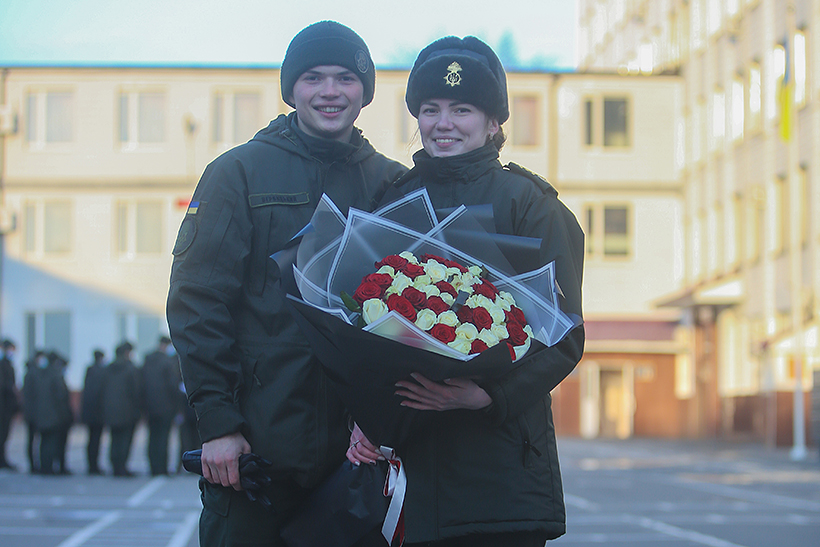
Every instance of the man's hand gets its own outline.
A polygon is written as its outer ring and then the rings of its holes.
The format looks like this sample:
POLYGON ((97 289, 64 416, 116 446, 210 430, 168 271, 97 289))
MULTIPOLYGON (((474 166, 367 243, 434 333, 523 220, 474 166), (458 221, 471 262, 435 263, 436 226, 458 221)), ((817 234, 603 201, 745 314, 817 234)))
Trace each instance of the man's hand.
POLYGON ((239 455, 250 453, 252 448, 241 433, 237 433, 225 436, 203 443, 201 457, 203 477, 211 483, 233 488, 238 491, 242 489, 240 482, 239 463, 239 455))
POLYGON ((487 392, 470 379, 464 378, 445 379, 443 383, 434 382, 417 373, 412 373, 412 378, 417 382, 405 381, 396 382, 396 386, 400 388, 395 394, 406 398, 400 405, 419 410, 426 410, 443 411, 457 409, 479 410, 488 406, 493 402, 487 392))

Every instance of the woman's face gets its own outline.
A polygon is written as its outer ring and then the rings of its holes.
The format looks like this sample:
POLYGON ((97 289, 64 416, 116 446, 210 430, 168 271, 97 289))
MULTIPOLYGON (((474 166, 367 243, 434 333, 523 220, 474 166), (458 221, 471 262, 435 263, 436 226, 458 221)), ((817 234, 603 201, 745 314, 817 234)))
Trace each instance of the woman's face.
POLYGON ((423 147, 430 156, 438 157, 453 156, 463 154, 484 146, 490 137, 499 130, 499 125, 495 119, 490 118, 480 109, 470 104, 449 99, 429 99, 421 103, 418 119, 420 133, 423 147))

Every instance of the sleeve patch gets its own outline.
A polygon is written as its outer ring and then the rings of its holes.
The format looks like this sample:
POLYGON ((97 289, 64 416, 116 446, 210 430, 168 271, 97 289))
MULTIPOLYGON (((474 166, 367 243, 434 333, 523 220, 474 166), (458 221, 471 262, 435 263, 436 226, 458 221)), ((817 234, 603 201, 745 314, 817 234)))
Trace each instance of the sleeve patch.
POLYGON ((195 219, 193 218, 193 214, 188 214, 181 224, 175 244, 171 253, 176 256, 185 252, 193 242, 197 232, 197 224, 195 219))

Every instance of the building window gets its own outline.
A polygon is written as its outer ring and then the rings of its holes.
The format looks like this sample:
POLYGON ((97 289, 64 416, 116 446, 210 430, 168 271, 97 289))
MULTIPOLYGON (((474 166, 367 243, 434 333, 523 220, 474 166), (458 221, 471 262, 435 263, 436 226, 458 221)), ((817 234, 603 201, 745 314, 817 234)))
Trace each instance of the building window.
POLYGON ((71 357, 71 312, 63 310, 31 312, 25 314, 26 334, 26 347, 31 357, 38 349, 43 348, 53 349, 68 359, 71 357))
POLYGON ((761 71, 759 63, 752 63, 749 68, 749 86, 748 109, 748 127, 752 130, 756 130, 760 128, 761 122, 762 94, 762 88, 761 71))
POLYGON ((604 204, 595 204, 586 206, 584 216, 586 223, 585 229, 587 254, 592 257, 605 258, 619 258, 628 257, 631 253, 630 209, 627 205, 604 204))
POLYGON ((73 141, 74 125, 74 105, 73 92, 34 92, 27 95, 26 102, 26 138, 31 147, 42 147, 47 144, 64 143, 73 141))
POLYGON ((781 84, 786 74, 786 53, 783 44, 778 44, 773 49, 771 53, 772 65, 772 74, 771 78, 767 80, 768 89, 766 106, 768 119, 772 120, 776 118, 780 111, 778 107, 778 100, 781 94, 781 84))
POLYGON ((794 102, 797 107, 801 107, 806 104, 807 88, 807 71, 806 48, 806 34, 802 31, 796 31, 793 42, 794 46, 794 102))
POLYGON ((136 254, 159 254, 162 250, 162 235, 163 225, 162 202, 153 200, 144 201, 125 201, 117 203, 115 207, 115 245, 117 252, 121 255, 132 257, 136 254))
POLYGON ((725 95, 722 89, 718 89, 713 93, 711 106, 712 114, 712 133, 710 141, 710 148, 714 150, 722 145, 725 134, 726 119, 725 118, 725 95))
POLYGON ((25 233, 23 237, 24 241, 25 251, 30 254, 48 254, 53 255, 69 253, 72 249, 72 217, 71 202, 62 200, 51 200, 42 202, 30 202, 25 204, 23 208, 25 218, 23 224, 25 233))
POLYGON ((630 128, 629 120, 630 116, 628 98, 604 97, 599 99, 592 98, 584 101, 585 142, 588 146, 601 145, 605 147, 627 147, 631 145, 630 128), (603 116, 599 119, 598 112, 602 112, 603 116))
POLYGON ((225 144, 229 145, 249 141, 261 127, 261 95, 256 92, 219 92, 214 95, 212 106, 213 110, 212 141, 216 144, 225 144))
POLYGON ((785 251, 789 246, 791 213, 788 180, 785 176, 777 179, 775 186, 775 213, 776 217, 775 226, 775 251, 780 252, 785 251))
POLYGON ((744 131, 745 115, 744 85, 741 79, 737 78, 732 82, 732 105, 731 103, 732 117, 731 124, 732 132, 731 136, 733 141, 737 141, 743 138, 744 131))
POLYGON ((159 337, 163 332, 161 329, 162 319, 154 315, 142 313, 137 311, 125 311, 117 313, 117 327, 119 340, 124 341, 128 340, 134 344, 136 353, 144 356, 155 348, 159 337))
POLYGON ((159 92, 124 92, 120 94, 119 107, 119 139, 125 148, 133 148, 141 144, 153 144, 165 142, 166 110, 166 100, 165 93, 159 92))
POLYGON ((540 125, 538 113, 538 99, 535 97, 514 97, 512 107, 512 145, 517 146, 533 146, 538 145, 538 138, 540 125))

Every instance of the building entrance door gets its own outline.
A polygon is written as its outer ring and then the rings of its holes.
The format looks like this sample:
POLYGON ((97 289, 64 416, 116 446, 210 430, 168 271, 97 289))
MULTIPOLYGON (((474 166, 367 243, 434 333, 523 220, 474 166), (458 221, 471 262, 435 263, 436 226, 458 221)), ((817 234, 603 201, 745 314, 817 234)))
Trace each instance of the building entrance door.
POLYGON ((599 436, 607 438, 624 438, 624 428, 627 418, 626 413, 623 374, 622 369, 601 369, 600 373, 599 428, 599 436))

